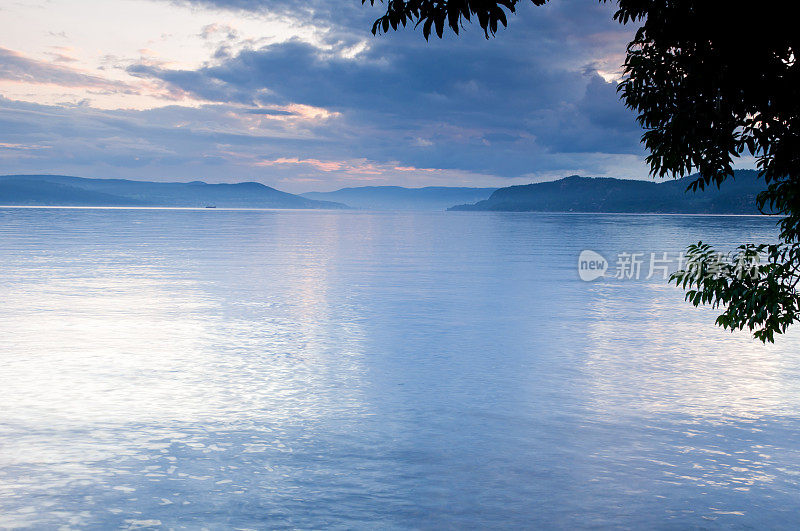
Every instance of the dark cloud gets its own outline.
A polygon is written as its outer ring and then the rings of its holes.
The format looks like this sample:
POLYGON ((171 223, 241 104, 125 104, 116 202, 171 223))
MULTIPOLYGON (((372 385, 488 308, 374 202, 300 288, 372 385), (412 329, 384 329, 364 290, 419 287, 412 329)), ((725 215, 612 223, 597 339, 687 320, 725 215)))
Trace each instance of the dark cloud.
POLYGON ((557 108, 543 111, 532 129, 540 132, 537 136, 538 142, 553 152, 573 153, 640 154, 642 149, 639 140, 642 133, 632 114, 624 109, 618 97, 615 83, 609 83, 597 74, 592 73, 583 96, 577 103, 567 103, 557 108))
POLYGON ((381 6, 376 6, 373 10, 363 8, 360 0, 305 0, 301 2, 294 0, 164 0, 170 3, 178 5, 208 7, 222 9, 260 13, 268 13, 296 18, 307 22, 315 21, 340 27, 354 26, 373 19, 381 14, 381 6))
MULTIPOLYGON (((574 0, 562 0, 541 8, 523 5, 496 39, 486 40, 479 28, 470 28, 461 36, 426 42, 414 29, 373 38, 369 32, 372 20, 381 13, 382 7, 361 7, 360 2, 307 1, 192 0, 177 3, 236 10, 267 11, 324 29, 321 44, 294 40, 233 53, 223 43, 205 66, 190 71, 142 63, 127 67, 130 74, 213 103, 197 108, 172 106, 148 111, 104 111, 35 106, 0 99, 0 127, 13 123, 16 129, 0 138, 0 142, 48 145, 47 152, 33 152, 14 169, 39 169, 60 164, 58 171, 91 166, 93 175, 113 168, 114 174, 202 178, 246 177, 276 184, 274 180, 303 166, 253 166, 257 162, 282 159, 333 161, 364 159, 380 164, 435 168, 508 177, 556 172, 606 174, 626 165, 607 161, 640 159, 639 128, 617 97, 614 83, 606 83, 597 71, 612 71, 619 65, 632 30, 611 21, 611 5, 574 0), (329 119, 304 121, 290 104, 320 107, 339 115, 329 119), (249 133, 239 122, 248 118, 256 120, 249 133)), ((0 77, 21 76, 61 83, 88 81, 65 67, 26 62, 20 56, 0 51, 0 77)), ((198 30, 234 36, 234 30, 222 26, 198 30)))
POLYGON ((365 131, 352 139, 361 155, 381 160, 398 159, 408 164, 471 170, 515 177, 536 170, 543 152, 626 154, 641 154, 638 138, 640 133, 630 112, 619 102, 614 86, 585 66, 600 52, 612 51, 619 27, 609 20, 586 20, 582 33, 559 33, 576 25, 562 11, 546 12, 547 25, 530 13, 525 22, 490 42, 475 34, 428 43, 409 31, 371 39, 367 49, 353 57, 345 53, 350 49, 342 43, 323 50, 299 39, 243 52, 195 71, 171 70, 140 65, 129 68, 131 74, 153 78, 210 101, 268 105, 298 103, 340 112, 352 131, 365 131))

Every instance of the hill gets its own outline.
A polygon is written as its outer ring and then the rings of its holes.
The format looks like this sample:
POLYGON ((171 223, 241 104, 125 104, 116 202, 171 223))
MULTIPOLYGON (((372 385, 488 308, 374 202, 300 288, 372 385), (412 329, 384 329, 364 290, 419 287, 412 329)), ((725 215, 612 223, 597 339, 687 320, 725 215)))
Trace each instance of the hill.
POLYGON ((756 170, 740 170, 735 172, 735 178, 726 180, 719 190, 715 187, 694 193, 685 189, 697 175, 661 182, 607 178, 591 178, 574 175, 555 181, 508 187, 496 190, 488 199, 471 204, 458 205, 447 209, 457 211, 513 211, 641 213, 758 214, 756 195, 765 188, 764 182, 758 179, 756 170))
POLYGON ((0 175, 0 205, 41 206, 157 206, 180 207, 203 207, 211 205, 219 207, 240 208, 340 209, 348 206, 328 201, 319 201, 280 191, 256 182, 247 182, 232 184, 209 184, 199 181, 184 183, 137 181, 118 179, 89 179, 69 176, 51 175, 0 175))

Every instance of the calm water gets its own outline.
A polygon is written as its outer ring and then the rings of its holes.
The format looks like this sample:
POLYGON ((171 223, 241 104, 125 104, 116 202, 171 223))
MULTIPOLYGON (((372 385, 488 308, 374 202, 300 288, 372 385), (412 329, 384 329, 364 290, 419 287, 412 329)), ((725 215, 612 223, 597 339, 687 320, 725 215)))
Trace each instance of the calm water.
POLYGON ((688 306, 679 291, 659 279, 580 281, 575 267, 580 250, 593 248, 612 260, 622 251, 674 252, 699 239, 723 246, 775 238, 774 221, 759 218, 471 213, 408 213, 176 210, 0 209, 0 527, 356 528, 597 527, 798 527, 800 517, 800 334, 795 332, 768 347, 713 327, 714 312, 688 306))

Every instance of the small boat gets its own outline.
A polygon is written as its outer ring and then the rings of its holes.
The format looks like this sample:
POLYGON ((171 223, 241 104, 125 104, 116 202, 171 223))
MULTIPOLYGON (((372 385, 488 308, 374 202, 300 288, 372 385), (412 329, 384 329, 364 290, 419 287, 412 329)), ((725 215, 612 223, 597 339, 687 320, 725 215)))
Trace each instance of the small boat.
POLYGON ((214 205, 206 205, 205 208, 209 208, 212 209, 217 207, 214 205))

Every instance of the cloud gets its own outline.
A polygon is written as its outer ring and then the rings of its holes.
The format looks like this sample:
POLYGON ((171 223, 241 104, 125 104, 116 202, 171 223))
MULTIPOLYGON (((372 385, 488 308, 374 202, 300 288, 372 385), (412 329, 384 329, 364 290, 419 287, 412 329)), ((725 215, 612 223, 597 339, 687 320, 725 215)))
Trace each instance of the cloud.
MULTIPOLYGON (((493 173, 511 177, 527 174, 557 153, 640 154, 639 130, 630 112, 619 102, 613 83, 606 83, 596 70, 587 69, 585 61, 577 60, 574 68, 562 68, 564 51, 558 47, 558 58, 549 53, 523 54, 514 49, 521 37, 515 36, 510 44, 468 38, 428 44, 407 34, 378 38, 353 59, 341 53, 342 44, 325 51, 307 42, 292 40, 242 52, 196 70, 173 70, 137 64, 129 69, 132 74, 164 82, 197 98, 250 105, 286 105, 293 102, 339 114, 361 155, 374 160, 400 160, 412 166, 428 166, 493 173)), ((554 46, 548 39, 529 31, 524 34, 529 46, 554 46)), ((591 34, 578 37, 593 46, 597 45, 591 34)), ((599 42, 612 42, 605 32, 599 42)))
POLYGON ((33 83, 96 83, 98 90, 126 90, 143 85, 160 89, 161 106, 136 111, 27 104, 0 99, 0 143, 50 146, 13 165, 6 158, 0 168, 67 171, 88 175, 114 175, 156 178, 249 179, 275 184, 332 183, 346 185, 350 181, 396 179, 398 185, 428 179, 444 182, 482 184, 514 183, 574 173, 645 178, 638 128, 631 113, 619 102, 613 81, 632 30, 611 21, 612 6, 565 0, 540 8, 525 6, 496 39, 484 40, 482 31, 467 31, 464 35, 427 43, 413 30, 373 38, 368 31, 380 10, 352 3, 225 0, 198 0, 168 3, 228 10, 218 23, 198 25, 193 34, 209 54, 206 61, 179 68, 166 57, 142 53, 143 58, 127 62, 128 85, 59 64, 43 62, 0 48, 0 79, 24 78, 33 83), (231 17, 248 17, 247 12, 289 17, 297 27, 314 26, 318 38, 243 39, 231 17))
POLYGON ((547 147, 551 152, 569 153, 641 154, 642 150, 639 140, 642 133, 632 114, 623 109, 618 97, 616 82, 606 82, 596 71, 587 75, 590 79, 582 98, 576 102, 565 103, 557 108, 543 111, 537 117, 537 121, 531 129, 541 131, 537 137, 538 143, 547 147))
MULTIPOLYGON (((110 80, 83 72, 79 70, 64 66, 31 59, 18 52, 0 47, 0 80, 38 84, 50 84, 68 87, 78 87, 100 89, 121 92, 131 92, 132 88, 124 83, 110 80)), ((73 59, 64 57, 66 61, 73 59)))

